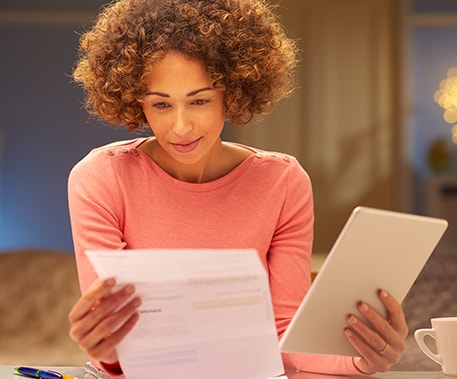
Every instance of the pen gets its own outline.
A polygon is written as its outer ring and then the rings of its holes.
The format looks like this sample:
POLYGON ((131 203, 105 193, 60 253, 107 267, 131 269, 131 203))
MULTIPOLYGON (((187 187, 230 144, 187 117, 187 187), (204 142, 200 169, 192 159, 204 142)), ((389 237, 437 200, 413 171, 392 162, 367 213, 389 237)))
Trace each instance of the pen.
POLYGON ((22 375, 29 377, 35 378, 50 379, 71 379, 72 377, 61 374, 55 371, 47 370, 42 370, 34 368, 28 367, 17 367, 16 366, 15 371, 22 375))

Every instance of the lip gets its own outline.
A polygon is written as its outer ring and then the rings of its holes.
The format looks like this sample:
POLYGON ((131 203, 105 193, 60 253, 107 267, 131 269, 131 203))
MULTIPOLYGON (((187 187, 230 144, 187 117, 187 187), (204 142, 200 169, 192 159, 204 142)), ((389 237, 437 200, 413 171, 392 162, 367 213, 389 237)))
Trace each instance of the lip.
POLYGON ((177 152, 182 153, 188 153, 194 150, 198 145, 201 139, 201 137, 197 139, 192 141, 185 141, 173 143, 170 143, 177 152))

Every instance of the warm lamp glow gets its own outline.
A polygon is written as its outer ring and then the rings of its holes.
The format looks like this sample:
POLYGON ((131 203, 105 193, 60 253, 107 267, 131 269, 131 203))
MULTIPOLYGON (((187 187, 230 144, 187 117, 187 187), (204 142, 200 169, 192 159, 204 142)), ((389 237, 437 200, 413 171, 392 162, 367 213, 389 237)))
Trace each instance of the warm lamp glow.
MULTIPOLYGON (((435 92, 434 97, 435 102, 439 104, 444 110, 443 116, 444 120, 448 123, 453 124, 457 123, 457 68, 452 68, 448 70, 446 79, 445 79, 440 82, 439 89, 435 92)), ((452 138, 453 142, 457 144, 457 124, 452 127, 452 138)))
POLYGON ((457 122, 457 68, 451 68, 447 74, 447 78, 441 81, 439 88, 435 93, 434 96, 435 101, 445 110, 444 117, 447 122, 453 123, 457 122), (454 121, 447 121, 446 118, 448 118, 454 121))

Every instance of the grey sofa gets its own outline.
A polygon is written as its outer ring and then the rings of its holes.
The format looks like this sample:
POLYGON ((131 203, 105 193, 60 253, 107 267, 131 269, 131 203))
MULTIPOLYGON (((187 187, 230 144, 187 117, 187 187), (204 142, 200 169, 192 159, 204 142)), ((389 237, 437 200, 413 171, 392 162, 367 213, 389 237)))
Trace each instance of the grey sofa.
POLYGON ((403 302, 403 306, 406 318, 409 328, 409 333, 407 341, 407 349, 402 359, 392 370, 429 371, 441 370, 439 365, 427 358, 417 346, 413 335, 415 330, 421 328, 431 328, 430 319, 436 317, 457 316, 457 255, 453 256, 449 256, 432 255, 417 279, 403 302))
POLYGON ((70 253, 43 249, 26 249, 0 252, 0 365, 47 365, 80 366, 88 359, 68 336, 69 328, 68 313, 80 294, 74 255, 70 253))

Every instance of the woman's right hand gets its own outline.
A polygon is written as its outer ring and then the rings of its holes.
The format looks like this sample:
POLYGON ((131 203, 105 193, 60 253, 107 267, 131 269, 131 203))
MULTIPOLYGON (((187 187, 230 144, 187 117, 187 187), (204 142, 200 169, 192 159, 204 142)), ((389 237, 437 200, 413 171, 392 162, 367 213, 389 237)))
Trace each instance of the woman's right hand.
POLYGON ((115 279, 108 279, 96 283, 85 293, 80 297, 69 313, 70 329, 70 336, 87 355, 92 360, 110 364, 116 363, 118 359, 115 348, 119 343, 130 331, 136 323, 139 317, 137 310, 141 303, 141 298, 132 296, 135 291, 134 286, 129 284, 115 288, 115 279))

